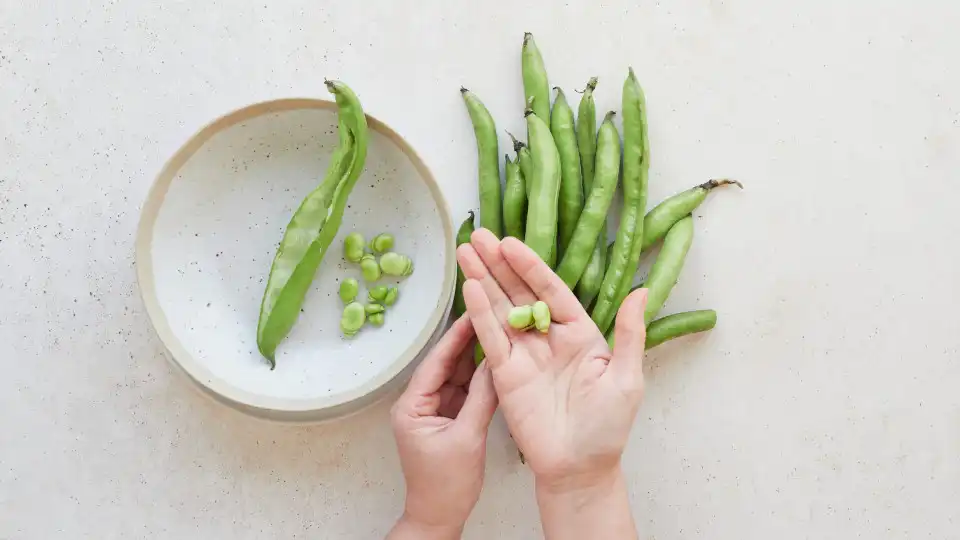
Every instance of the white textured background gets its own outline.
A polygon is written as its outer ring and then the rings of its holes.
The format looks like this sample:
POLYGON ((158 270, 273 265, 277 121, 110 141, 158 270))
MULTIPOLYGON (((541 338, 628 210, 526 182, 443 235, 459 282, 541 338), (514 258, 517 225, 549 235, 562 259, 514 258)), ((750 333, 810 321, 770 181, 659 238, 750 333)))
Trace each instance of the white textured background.
MULTIPOLYGON (((599 75, 598 108, 616 107, 627 65, 634 65, 649 97, 653 153, 652 201, 712 176, 736 176, 748 190, 716 193, 699 212, 697 240, 668 311, 702 307, 718 308, 721 325, 708 337, 665 347, 649 358, 649 393, 625 457, 634 512, 647 539, 960 538, 960 334, 956 315, 960 270, 957 189, 960 141, 960 3, 928 0, 770 2, 751 0, 532 3, 421 1, 312 2, 46 1, 0 0, 0 538, 7 540, 67 538, 376 538, 386 531, 402 507, 402 483, 383 405, 343 423, 307 428, 276 426, 247 419, 199 397, 168 364, 138 300, 132 256, 139 206, 163 161, 202 124, 234 108, 274 97, 324 95, 323 77, 342 78, 358 92, 366 109, 402 133, 434 168, 457 215, 476 205, 474 144, 457 88, 463 83, 480 94, 503 127, 520 131, 519 49, 523 30, 535 32, 552 80, 570 90, 599 75)), ((493 431, 486 490, 467 528, 466 538, 535 538, 540 531, 528 472, 517 464, 502 422, 493 431)))

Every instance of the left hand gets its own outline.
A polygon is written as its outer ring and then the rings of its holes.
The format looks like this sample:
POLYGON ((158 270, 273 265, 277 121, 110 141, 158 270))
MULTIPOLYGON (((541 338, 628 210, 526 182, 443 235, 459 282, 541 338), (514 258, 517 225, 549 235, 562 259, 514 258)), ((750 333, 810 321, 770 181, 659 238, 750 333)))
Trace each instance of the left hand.
POLYGON ((457 320, 416 370, 406 390, 392 409, 392 423, 407 488, 405 511, 398 528, 434 531, 437 538, 458 537, 469 515, 479 498, 483 480, 487 432, 498 403, 490 371, 485 362, 475 369, 473 358, 474 329, 467 315, 457 320))

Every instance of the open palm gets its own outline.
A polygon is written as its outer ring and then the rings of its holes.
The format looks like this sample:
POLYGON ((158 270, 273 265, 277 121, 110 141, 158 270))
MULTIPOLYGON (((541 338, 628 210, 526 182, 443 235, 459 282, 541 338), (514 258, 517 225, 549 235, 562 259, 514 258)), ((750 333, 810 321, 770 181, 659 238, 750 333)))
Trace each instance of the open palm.
POLYGON ((473 234, 471 242, 458 248, 458 259, 467 279, 463 289, 469 315, 491 368, 500 405, 512 434, 537 475, 546 478, 572 478, 617 466, 643 394, 642 362, 645 337, 643 318, 647 292, 642 289, 630 295, 620 308, 615 331, 616 350, 611 354, 604 337, 567 286, 537 255, 518 240, 511 238, 500 241, 489 231, 482 229, 473 234), (534 331, 517 331, 505 322, 510 308, 531 303, 541 299, 549 305, 553 322, 547 335, 534 331))

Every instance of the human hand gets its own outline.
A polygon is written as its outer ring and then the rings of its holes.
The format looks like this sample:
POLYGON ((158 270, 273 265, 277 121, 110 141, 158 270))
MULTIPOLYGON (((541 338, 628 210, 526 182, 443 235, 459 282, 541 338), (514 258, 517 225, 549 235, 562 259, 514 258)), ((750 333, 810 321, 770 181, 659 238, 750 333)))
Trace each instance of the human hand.
POLYGON ((472 341, 475 334, 470 320, 465 315, 455 322, 416 370, 406 390, 392 408, 392 424, 407 488, 404 515, 388 538, 458 538, 466 520, 479 498, 483 480, 487 431, 497 406, 497 399, 490 372, 485 363, 475 369, 472 341))
POLYGON ((513 436, 537 478, 538 485, 564 484, 574 489, 619 477, 619 461, 644 392, 642 363, 645 339, 644 311, 647 293, 643 288, 629 295, 619 310, 615 331, 615 350, 612 354, 602 334, 564 282, 531 250, 513 237, 500 241, 487 230, 476 230, 469 243, 459 246, 458 259, 467 279, 463 289, 468 312, 491 368, 502 411, 513 436), (540 299, 548 304, 554 321, 547 334, 514 330, 507 323, 507 315, 512 306, 530 304, 540 299))

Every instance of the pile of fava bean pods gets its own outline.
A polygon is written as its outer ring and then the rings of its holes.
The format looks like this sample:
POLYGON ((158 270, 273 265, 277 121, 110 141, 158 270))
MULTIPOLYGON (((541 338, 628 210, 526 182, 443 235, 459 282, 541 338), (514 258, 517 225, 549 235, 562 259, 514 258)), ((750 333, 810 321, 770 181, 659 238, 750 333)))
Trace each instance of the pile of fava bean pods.
MULTIPOLYGON (((498 135, 494 120, 477 95, 465 88, 460 89, 476 135, 479 176, 479 224, 499 237, 516 236, 541 257, 573 291, 612 347, 614 318, 623 300, 631 292, 642 254, 662 241, 662 246, 642 286, 648 289, 646 349, 688 334, 710 330, 717 324, 715 310, 690 311, 656 318, 677 282, 693 238, 694 224, 691 213, 703 203, 711 189, 728 185, 742 186, 735 180, 710 180, 672 196, 647 211, 650 152, 645 95, 632 68, 623 82, 621 112, 622 134, 614 124, 614 111, 606 113, 598 128, 594 94, 599 80, 591 77, 582 92, 576 116, 562 89, 556 87, 553 105, 544 61, 531 33, 524 34, 521 58, 527 137, 525 142, 511 135, 515 157, 505 156, 503 189, 501 183, 498 135), (607 217, 619 183, 623 192, 623 206, 613 242, 608 246, 607 217)), ((474 227, 474 212, 470 212, 456 236, 458 244, 468 242, 474 227)), ((462 297, 463 272, 459 272, 455 310, 458 315, 466 311, 462 297)), ((510 324, 526 324, 526 312, 516 312, 510 324)), ((482 351, 478 349, 477 362, 483 358, 482 351)))

